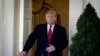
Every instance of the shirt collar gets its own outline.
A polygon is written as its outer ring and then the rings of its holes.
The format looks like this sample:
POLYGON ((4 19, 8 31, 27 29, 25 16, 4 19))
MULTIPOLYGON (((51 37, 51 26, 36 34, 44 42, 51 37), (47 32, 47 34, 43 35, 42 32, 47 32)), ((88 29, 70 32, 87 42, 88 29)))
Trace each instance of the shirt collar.
MULTIPOLYGON (((52 24, 52 27, 56 26, 54 25, 56 24, 52 24)), ((50 24, 47 24, 48 27, 50 27, 50 24)))

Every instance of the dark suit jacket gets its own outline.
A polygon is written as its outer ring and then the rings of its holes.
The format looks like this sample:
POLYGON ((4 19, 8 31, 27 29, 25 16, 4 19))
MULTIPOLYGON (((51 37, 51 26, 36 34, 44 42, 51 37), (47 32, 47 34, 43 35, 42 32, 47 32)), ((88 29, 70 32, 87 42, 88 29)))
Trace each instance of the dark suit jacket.
MULTIPOLYGON (((47 56, 46 47, 48 47, 48 44, 47 37, 48 39, 47 34, 47 24, 40 24, 42 25, 37 25, 35 29, 30 35, 24 47, 23 51, 24 51, 28 52, 31 47, 32 47, 36 40, 37 40, 37 46, 35 56, 41 56, 42 53, 44 55, 42 56, 47 56)), ((51 56, 61 56, 61 51, 63 51, 63 50, 68 44, 68 42, 66 34, 66 30, 62 27, 56 24, 55 24, 53 33, 51 41, 51 45, 54 45, 56 49, 55 51, 50 53, 51 56)))

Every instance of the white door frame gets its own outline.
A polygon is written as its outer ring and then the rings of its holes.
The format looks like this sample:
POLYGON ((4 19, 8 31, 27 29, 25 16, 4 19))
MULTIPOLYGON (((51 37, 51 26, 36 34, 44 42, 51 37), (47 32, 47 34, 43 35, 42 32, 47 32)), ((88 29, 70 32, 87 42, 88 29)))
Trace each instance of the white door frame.
POLYGON ((19 37, 18 41, 19 39, 18 46, 19 49, 17 50, 22 51, 23 47, 24 47, 24 43, 25 43, 28 36, 32 30, 31 31, 32 23, 32 0, 20 0, 20 18, 19 23, 20 21, 19 28, 19 37))

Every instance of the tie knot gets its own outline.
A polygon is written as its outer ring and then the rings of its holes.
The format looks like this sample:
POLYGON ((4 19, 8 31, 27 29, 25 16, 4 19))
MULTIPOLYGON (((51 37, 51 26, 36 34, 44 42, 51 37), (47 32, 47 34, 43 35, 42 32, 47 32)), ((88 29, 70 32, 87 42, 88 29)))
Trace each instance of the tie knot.
POLYGON ((50 25, 50 29, 52 26, 53 25, 50 25))

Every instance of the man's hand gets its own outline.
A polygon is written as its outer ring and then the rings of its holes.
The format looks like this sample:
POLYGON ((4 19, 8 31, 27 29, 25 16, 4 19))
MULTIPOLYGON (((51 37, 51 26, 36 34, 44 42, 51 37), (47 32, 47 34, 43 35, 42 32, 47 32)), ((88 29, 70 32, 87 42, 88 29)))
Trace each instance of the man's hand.
POLYGON ((54 46, 52 45, 50 45, 50 46, 46 48, 46 51, 50 53, 51 52, 55 51, 56 50, 54 46))
POLYGON ((18 56, 26 56, 26 52, 24 51, 20 52, 19 51, 18 56))

